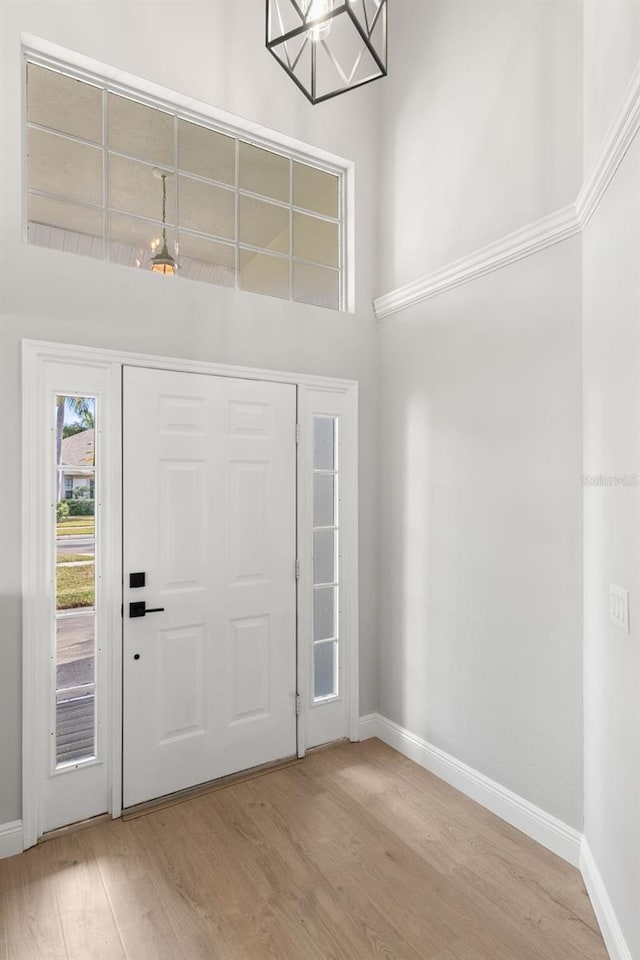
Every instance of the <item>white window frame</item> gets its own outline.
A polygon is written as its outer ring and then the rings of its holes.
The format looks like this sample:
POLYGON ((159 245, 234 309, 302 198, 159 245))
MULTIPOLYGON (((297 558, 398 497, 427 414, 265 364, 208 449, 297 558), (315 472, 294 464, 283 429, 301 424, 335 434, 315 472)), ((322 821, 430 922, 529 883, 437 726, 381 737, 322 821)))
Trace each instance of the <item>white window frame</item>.
MULTIPOLYGON (((128 365, 293 384, 297 387, 299 437, 297 462, 298 578, 297 681, 300 708, 298 718, 298 757, 303 757, 310 746, 342 738, 359 741, 358 534, 358 385, 356 381, 274 371, 33 340, 22 341, 23 370, 23 849, 35 844, 43 832, 48 753, 43 742, 49 723, 47 688, 50 676, 50 649, 41 640, 51 632, 52 542, 50 479, 54 461, 49 455, 52 441, 47 428, 47 396, 53 389, 60 393, 72 390, 66 379, 73 369, 81 393, 92 378, 101 377, 104 385, 100 395, 102 429, 101 450, 102 542, 103 546, 101 590, 102 631, 108 642, 102 665, 108 683, 98 694, 108 698, 102 759, 109 773, 104 808, 115 819, 122 811, 121 761, 122 757, 122 540, 121 387, 123 366, 128 365), (312 486, 313 412, 334 412, 340 417, 342 437, 341 488, 343 518, 341 527, 342 579, 341 639, 345 654, 339 724, 336 720, 336 701, 314 705, 310 666, 313 638, 311 614, 313 593, 312 486)), ((61 774, 72 796, 73 770, 61 774)))
MULTIPOLYGON (((23 87, 22 131, 23 137, 23 242, 28 243, 26 146, 27 140, 26 94, 26 63, 30 62, 58 71, 76 79, 105 87, 112 92, 165 111, 178 112, 181 118, 209 127, 222 134, 243 140, 255 146, 281 154, 341 177, 339 234, 341 278, 338 310, 355 313, 355 219, 354 215, 355 171, 354 163, 336 155, 258 124, 107 65, 37 37, 22 33, 23 87)), ((302 303, 294 300, 291 288, 291 303, 302 303)), ((235 246, 238 251, 239 240, 236 235, 235 246)), ((236 287, 239 280, 236 268, 236 287)))

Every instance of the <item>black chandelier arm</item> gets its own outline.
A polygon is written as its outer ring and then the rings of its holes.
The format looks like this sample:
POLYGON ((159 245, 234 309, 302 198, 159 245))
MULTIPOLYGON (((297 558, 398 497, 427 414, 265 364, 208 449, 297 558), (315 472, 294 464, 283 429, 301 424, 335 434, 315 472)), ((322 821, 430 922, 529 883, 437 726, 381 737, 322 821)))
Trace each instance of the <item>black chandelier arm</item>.
MULTIPOLYGON (((365 45, 374 59, 383 76, 387 76, 387 69, 385 63, 383 63, 371 41, 371 34, 381 12, 384 8, 386 17, 386 2, 382 2, 375 17, 369 34, 366 33, 357 17, 348 3, 346 7, 347 12, 351 20, 365 45)), ((387 39, 385 30, 385 61, 386 59, 386 47, 387 39)))
MULTIPOLYGON (((347 11, 351 13, 348 2, 331 10, 321 18, 310 20, 304 20, 304 14, 301 15, 304 21, 302 25, 276 37, 275 39, 267 39, 266 45, 270 50, 274 47, 286 42, 308 32, 314 28, 328 22, 347 11)), ((298 9, 295 0, 288 0, 298 9)), ((269 8, 267 16, 271 16, 269 8)))

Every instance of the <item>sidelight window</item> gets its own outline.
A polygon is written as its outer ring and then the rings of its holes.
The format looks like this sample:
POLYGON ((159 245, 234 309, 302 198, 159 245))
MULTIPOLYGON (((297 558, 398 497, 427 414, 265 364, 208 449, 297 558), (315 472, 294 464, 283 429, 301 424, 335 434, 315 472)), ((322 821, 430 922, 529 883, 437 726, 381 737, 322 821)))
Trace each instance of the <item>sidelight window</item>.
POLYGON ((56 395, 53 414, 56 441, 53 482, 55 486, 55 636, 53 681, 55 692, 55 713, 52 737, 55 743, 55 766, 60 766, 93 758, 96 754, 96 428, 96 398, 86 396, 56 395))
POLYGON ((339 520, 338 417, 317 415, 313 419, 313 689, 314 703, 337 697, 339 693, 339 520))
POLYGON ((29 61, 27 65, 26 129, 27 177, 27 234, 29 243, 150 271, 152 258, 166 250, 177 266, 176 278, 189 279, 336 309, 345 308, 344 170, 270 144, 251 143, 240 130, 216 128, 207 118, 141 97, 97 77, 73 76, 64 69, 29 61))

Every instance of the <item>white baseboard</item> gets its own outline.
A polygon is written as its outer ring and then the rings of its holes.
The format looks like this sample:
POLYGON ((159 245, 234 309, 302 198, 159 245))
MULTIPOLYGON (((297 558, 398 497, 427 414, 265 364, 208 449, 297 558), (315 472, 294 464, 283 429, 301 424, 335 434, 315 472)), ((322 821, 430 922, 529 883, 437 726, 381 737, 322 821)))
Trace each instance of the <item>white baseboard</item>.
POLYGON ((395 723, 379 715, 370 715, 361 719, 361 740, 375 736, 448 783, 574 866, 580 866, 581 834, 573 828, 496 782, 395 723))
POLYGON ((603 880, 587 841, 583 836, 581 847, 580 867, 584 882, 611 960, 633 960, 631 952, 626 942, 612 904, 610 900, 603 880))
POLYGON ((10 857, 18 854, 23 851, 23 829, 21 820, 11 821, 0 825, 0 859, 10 857))

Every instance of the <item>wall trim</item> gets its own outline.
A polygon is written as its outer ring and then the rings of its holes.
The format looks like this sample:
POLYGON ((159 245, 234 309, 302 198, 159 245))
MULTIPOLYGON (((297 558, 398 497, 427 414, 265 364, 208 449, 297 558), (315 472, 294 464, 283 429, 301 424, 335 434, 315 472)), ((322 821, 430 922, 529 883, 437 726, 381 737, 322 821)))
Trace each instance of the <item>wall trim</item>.
POLYGON ((633 960, 631 952, 626 942, 603 880, 587 840, 583 836, 580 854, 580 870, 611 960, 633 960))
POLYGON ((582 229, 585 228, 603 197, 607 188, 640 128, 640 64, 639 62, 626 90, 620 105, 605 135, 589 175, 586 179, 576 201, 576 210, 582 229))
POLYGON ((18 854, 23 851, 23 836, 22 819, 0 824, 0 859, 10 857, 18 854))
POLYGON ((590 173, 586 178, 575 202, 486 246, 435 271, 376 298, 373 303, 375 316, 379 320, 388 318, 407 308, 502 268, 580 233, 586 226, 597 208, 618 168, 640 128, 640 62, 627 87, 621 103, 603 140, 590 173))
POLYGON ((374 300, 374 312, 378 320, 387 318, 407 308, 520 260, 579 233, 581 228, 574 205, 572 204, 560 210, 506 236, 501 239, 422 278, 399 288, 374 300))
POLYGON ((577 868, 580 864, 581 833, 493 780, 413 733, 381 715, 370 715, 361 718, 361 738, 366 739, 374 736, 448 783, 577 868))

